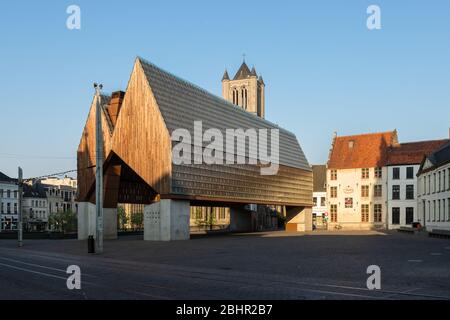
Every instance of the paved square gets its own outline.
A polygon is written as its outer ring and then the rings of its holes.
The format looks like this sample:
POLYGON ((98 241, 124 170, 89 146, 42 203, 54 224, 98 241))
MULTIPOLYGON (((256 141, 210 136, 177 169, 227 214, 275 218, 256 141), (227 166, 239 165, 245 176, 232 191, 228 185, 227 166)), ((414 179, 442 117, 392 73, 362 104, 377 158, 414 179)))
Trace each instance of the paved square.
POLYGON ((424 235, 401 234, 396 232, 316 232, 306 234, 279 232, 209 236, 195 236, 190 241, 170 242, 144 242, 139 237, 127 236, 115 241, 105 241, 105 252, 101 255, 91 255, 87 253, 87 242, 74 240, 27 240, 23 249, 17 249, 15 241, 0 240, 0 287, 10 289, 0 291, 0 299, 102 299, 106 298, 123 299, 409 299, 450 298, 450 240, 429 238, 424 235), (69 291, 66 286, 66 270, 69 265, 79 265, 82 273, 82 289, 69 291), (367 277, 366 270, 369 265, 378 265, 381 269, 381 291, 369 291, 366 286, 367 277))

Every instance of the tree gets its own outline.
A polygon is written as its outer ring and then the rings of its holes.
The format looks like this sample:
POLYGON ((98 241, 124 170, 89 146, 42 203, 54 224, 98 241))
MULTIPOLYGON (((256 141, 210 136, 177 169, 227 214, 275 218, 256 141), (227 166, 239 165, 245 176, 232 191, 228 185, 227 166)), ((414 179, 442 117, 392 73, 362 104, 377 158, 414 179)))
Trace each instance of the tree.
POLYGON ((118 223, 120 231, 125 229, 127 224, 129 220, 128 215, 127 217, 126 212, 123 206, 118 206, 118 223))
POLYGON ((59 231, 64 233, 69 232, 75 231, 77 227, 77 217, 75 213, 74 213, 70 210, 66 211, 60 211, 56 213, 49 216, 49 225, 51 229, 59 231))
POLYGON ((143 229, 143 213, 141 212, 135 212, 131 214, 131 223, 134 229, 143 229))

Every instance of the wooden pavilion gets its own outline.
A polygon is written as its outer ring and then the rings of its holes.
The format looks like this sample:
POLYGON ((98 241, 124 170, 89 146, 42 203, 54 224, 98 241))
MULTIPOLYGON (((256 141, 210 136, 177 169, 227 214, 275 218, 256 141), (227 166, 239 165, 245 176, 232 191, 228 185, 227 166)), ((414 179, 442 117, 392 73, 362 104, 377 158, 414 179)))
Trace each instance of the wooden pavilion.
MULTIPOLYGON (((248 204, 260 204, 286 206, 287 230, 300 231, 311 229, 312 185, 312 171, 296 138, 293 134, 230 103, 204 90, 163 70, 141 58, 136 58, 126 92, 114 92, 111 96, 101 95, 103 137, 104 141, 104 233, 106 238, 115 238, 117 234, 117 203, 134 203, 145 204, 144 216, 145 240, 172 240, 189 238, 189 205, 228 206, 232 208, 231 227, 235 230, 245 230, 248 214, 243 207, 248 204), (174 130, 184 128, 194 135, 194 121, 201 121, 203 130, 214 128, 224 132, 228 129, 279 129, 278 144, 271 140, 271 147, 279 150, 278 172, 273 175, 261 175, 261 168, 265 166, 259 162, 252 165, 250 160, 244 164, 174 164, 172 148, 182 142, 172 138, 174 130)), ((94 98, 77 151, 79 219, 79 240, 94 234, 95 218, 95 131, 96 102, 94 98)), ((245 142, 246 159, 257 157, 245 142)), ((203 150, 209 146, 203 142, 203 150)))

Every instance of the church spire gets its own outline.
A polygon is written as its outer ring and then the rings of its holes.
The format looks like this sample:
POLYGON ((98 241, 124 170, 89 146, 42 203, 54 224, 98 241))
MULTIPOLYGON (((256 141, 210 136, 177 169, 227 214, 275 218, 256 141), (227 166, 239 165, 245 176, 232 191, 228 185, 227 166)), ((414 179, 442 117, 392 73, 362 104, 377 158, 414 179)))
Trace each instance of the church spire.
POLYGON ((226 80, 230 80, 227 70, 225 69, 224 75, 223 76, 222 81, 226 80))

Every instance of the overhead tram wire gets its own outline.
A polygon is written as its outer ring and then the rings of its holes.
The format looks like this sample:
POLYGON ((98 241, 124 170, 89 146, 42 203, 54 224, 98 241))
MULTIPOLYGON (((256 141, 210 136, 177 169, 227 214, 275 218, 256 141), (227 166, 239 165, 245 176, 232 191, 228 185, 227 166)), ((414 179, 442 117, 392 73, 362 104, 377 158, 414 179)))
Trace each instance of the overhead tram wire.
MULTIPOLYGON (((77 172, 79 170, 77 169, 72 169, 74 170, 70 170, 56 173, 44 175, 36 177, 26 178, 28 179, 22 179, 25 181, 39 180, 50 177, 60 176, 65 175, 71 173, 77 172)), ((82 169, 83 170, 94 168, 97 166, 93 165, 82 169)))

